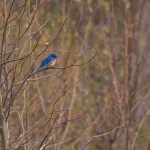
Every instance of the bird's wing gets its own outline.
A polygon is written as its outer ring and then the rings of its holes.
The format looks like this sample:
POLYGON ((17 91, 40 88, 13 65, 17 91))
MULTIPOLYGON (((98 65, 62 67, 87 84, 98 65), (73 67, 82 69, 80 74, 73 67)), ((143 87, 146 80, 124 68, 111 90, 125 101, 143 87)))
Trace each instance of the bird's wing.
POLYGON ((46 65, 54 59, 51 55, 50 55, 46 57, 42 62, 39 68, 37 69, 39 70, 44 66, 46 65))
POLYGON ((41 66, 44 66, 53 60, 53 57, 49 56, 45 58, 42 62, 41 66))

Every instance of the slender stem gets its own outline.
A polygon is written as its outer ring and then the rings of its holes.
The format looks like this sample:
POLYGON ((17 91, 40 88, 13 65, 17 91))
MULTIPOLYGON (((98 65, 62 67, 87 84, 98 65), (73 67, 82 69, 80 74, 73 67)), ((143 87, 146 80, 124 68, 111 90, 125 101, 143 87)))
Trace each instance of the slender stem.
POLYGON ((3 112, 2 98, 1 93, 0 94, 0 128, 1 142, 2 149, 5 150, 7 149, 7 144, 6 131, 6 126, 5 122, 4 113, 3 114, 4 110, 3 112))

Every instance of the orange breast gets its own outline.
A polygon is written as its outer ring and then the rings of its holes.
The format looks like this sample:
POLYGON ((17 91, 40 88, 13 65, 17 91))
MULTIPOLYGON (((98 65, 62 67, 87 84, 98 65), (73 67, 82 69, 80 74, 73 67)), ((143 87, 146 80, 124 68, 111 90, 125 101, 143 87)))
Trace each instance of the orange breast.
POLYGON ((55 59, 54 59, 50 62, 50 66, 54 66, 57 60, 55 59))

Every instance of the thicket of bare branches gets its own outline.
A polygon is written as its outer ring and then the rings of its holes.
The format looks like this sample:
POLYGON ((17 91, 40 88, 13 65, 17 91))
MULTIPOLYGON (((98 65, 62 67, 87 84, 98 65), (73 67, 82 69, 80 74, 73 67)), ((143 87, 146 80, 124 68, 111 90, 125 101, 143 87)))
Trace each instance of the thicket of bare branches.
POLYGON ((67 150, 73 149, 82 150, 90 149, 99 150, 150 150, 150 144, 149 127, 150 122, 149 118, 150 114, 149 103, 150 94, 149 83, 150 85, 149 57, 150 47, 149 43, 150 31, 150 22, 149 18, 150 10, 150 2, 147 0, 94 0, 37 0, 33 1, 27 0, 2 0, 0 3, 0 142, 0 148, 4 150, 10 149, 11 150, 49 150, 54 149, 58 150, 62 149, 67 150), (52 52, 56 52, 58 56, 58 61, 54 68, 49 67, 37 72, 37 70, 43 58, 52 52))

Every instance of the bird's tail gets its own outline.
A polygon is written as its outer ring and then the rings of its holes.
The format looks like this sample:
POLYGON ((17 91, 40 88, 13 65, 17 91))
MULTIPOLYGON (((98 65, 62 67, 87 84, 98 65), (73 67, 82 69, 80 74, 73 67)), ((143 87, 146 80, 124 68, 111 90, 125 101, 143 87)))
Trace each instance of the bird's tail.
POLYGON ((42 67, 41 66, 36 70, 39 71, 40 71, 42 67))

